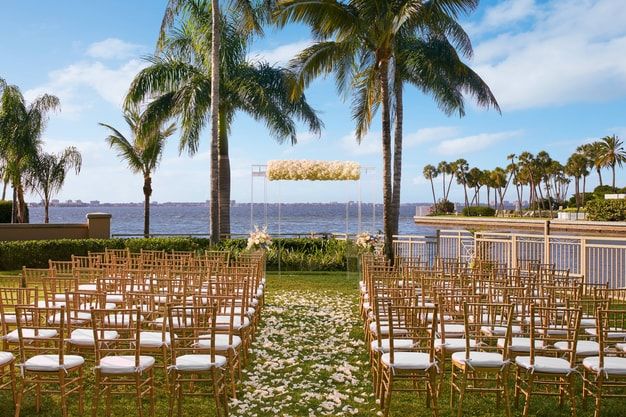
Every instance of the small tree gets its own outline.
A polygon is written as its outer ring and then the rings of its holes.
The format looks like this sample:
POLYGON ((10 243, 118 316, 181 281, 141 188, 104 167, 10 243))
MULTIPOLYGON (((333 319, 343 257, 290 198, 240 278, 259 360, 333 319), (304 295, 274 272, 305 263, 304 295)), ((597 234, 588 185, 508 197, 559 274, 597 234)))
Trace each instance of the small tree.
MULTIPOLYGON (((437 177, 439 172, 439 170, 435 167, 434 166, 429 164, 430 165, 426 165, 423 169, 423 174, 426 179, 430 181, 434 205, 438 204, 437 203, 434 186, 433 179, 437 177)), ((445 195, 445 191, 444 189, 444 193, 445 195)), ((442 174, 445 175, 445 173, 442 174)))
POLYGON ((69 147, 59 154, 41 152, 36 157, 32 165, 30 176, 28 182, 33 190, 37 192, 44 202, 44 223, 49 223, 49 204, 52 196, 59 192, 64 184, 68 171, 74 169, 76 174, 79 174, 82 163, 82 156, 76 147, 69 147))

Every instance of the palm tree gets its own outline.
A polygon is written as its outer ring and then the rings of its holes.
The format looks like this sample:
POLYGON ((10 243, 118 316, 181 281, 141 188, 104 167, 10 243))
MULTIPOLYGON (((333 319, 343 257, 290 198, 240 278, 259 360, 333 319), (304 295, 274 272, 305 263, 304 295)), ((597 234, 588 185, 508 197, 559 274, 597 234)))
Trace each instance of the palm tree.
POLYGON ((435 166, 428 164, 430 165, 426 165, 423 169, 423 174, 426 179, 430 181, 433 199, 434 205, 435 207, 437 204, 433 179, 437 177, 439 171, 435 166))
POLYGON ((27 105, 19 87, 12 85, 6 85, 3 80, 0 101, 0 154, 4 163, 4 179, 11 183, 13 190, 14 212, 13 221, 19 223, 26 222, 26 205, 24 197, 24 181, 27 174, 30 170, 40 150, 41 144, 41 137, 45 129, 49 113, 59 108, 59 100, 56 96, 45 94, 39 97, 27 105))
POLYGON ((504 169, 500 167, 496 167, 490 174, 491 182, 492 187, 496 190, 497 194, 496 200, 499 196, 499 207, 496 202, 496 208, 500 207, 499 210, 504 210, 504 196, 507 190, 509 182, 507 179, 507 173, 504 169))
POLYGON ((580 178, 588 174, 587 168, 588 164, 586 157, 580 153, 574 153, 569 157, 565 166, 565 173, 573 177, 575 186, 575 198, 577 210, 579 210, 581 203, 579 188, 580 178))
POLYGON ((471 53, 471 44, 467 36, 455 19, 459 13, 472 11, 476 5, 475 0, 456 0, 452 6, 446 2, 418 3, 408 0, 397 1, 377 0, 366 1, 356 0, 345 2, 337 0, 283 0, 278 3, 277 17, 279 25, 293 21, 308 23, 317 39, 315 44, 301 52, 292 64, 298 75, 295 94, 300 93, 316 76, 334 72, 340 94, 353 93, 353 117, 355 121, 357 142, 368 131, 376 111, 381 107, 383 163, 383 183, 385 254, 393 260, 392 236, 397 229, 401 179, 402 123, 403 114, 402 97, 404 83, 410 83, 434 97, 439 107, 447 113, 457 112, 463 116, 463 92, 474 95, 480 105, 488 103, 497 106, 491 92, 475 73, 461 61, 449 38, 466 54, 471 53), (393 156, 391 128, 393 107, 395 111, 393 119, 395 127, 393 156))
MULTIPOLYGON (((218 235, 230 235, 230 168, 228 148, 229 133, 237 111, 242 111, 259 121, 264 121, 271 134, 281 143, 288 140, 294 145, 297 141, 295 119, 303 121, 312 133, 320 133, 322 123, 303 95, 295 99, 290 96, 290 89, 295 81, 292 73, 288 70, 261 62, 247 62, 247 37, 240 33, 237 16, 224 16, 221 22, 221 68, 219 120, 218 152, 218 174, 218 221, 211 217, 212 231, 215 224, 219 225, 218 235)), ((139 73, 132 82, 126 100, 127 109, 142 103, 150 101, 142 117, 145 126, 150 127, 171 118, 178 118, 181 126, 180 151, 186 150, 190 155, 196 154, 199 144, 199 138, 211 106, 211 86, 212 80, 209 53, 204 46, 210 43, 211 30, 205 26, 211 10, 198 8, 191 11, 181 25, 171 30, 163 42, 161 55, 151 59, 151 65, 139 73)), ((212 194, 212 204, 211 213, 215 213, 212 194)))
POLYGON ((444 196, 444 200, 447 194, 446 191, 446 174, 450 174, 451 165, 447 162, 446 161, 442 161, 437 165, 436 169, 442 176, 442 195, 444 196))
POLYGON ((131 132, 132 138, 128 139, 118 130, 108 124, 98 123, 109 130, 111 134, 105 139, 110 147, 116 149, 120 158, 127 163, 131 172, 143 174, 144 211, 144 237, 149 237, 150 231, 150 199, 152 192, 152 176, 161 159, 166 139, 174 133, 176 127, 172 124, 164 129, 147 130, 143 128, 141 115, 135 111, 127 111, 123 116, 131 132))
POLYGON ((61 190, 68 172, 73 169, 77 175, 80 171, 82 163, 82 158, 81 154, 77 148, 72 146, 57 154, 41 152, 36 158, 31 169, 31 175, 29 179, 31 186, 40 196, 44 203, 44 223, 49 223, 49 204, 53 195, 61 190))
POLYGON ((463 185, 464 191, 464 201, 465 207, 469 207, 469 202, 467 192, 468 178, 467 178, 469 170, 469 166, 466 160, 461 158, 455 162, 456 168, 455 176, 457 179, 457 183, 463 185))
POLYGON ((518 201, 518 209, 521 213, 522 207, 522 194, 521 185, 518 181, 518 172, 519 168, 517 162, 516 164, 516 159, 517 155, 513 153, 507 156, 507 160, 512 161, 507 165, 507 170, 509 173, 509 177, 506 188, 508 188, 508 184, 512 181, 516 188, 516 192, 518 201))
POLYGON ((612 135, 601 138, 600 142, 598 160, 599 165, 603 167, 610 167, 612 171, 612 186, 614 190, 616 185, 615 170, 616 165, 622 167, 622 163, 626 162, 626 150, 624 150, 623 143, 616 135, 612 135))
POLYGON ((588 164, 589 168, 594 168, 598 176, 599 181, 599 185, 602 186, 603 182, 601 170, 603 167, 600 161, 600 155, 602 151, 602 144, 598 141, 593 142, 584 144, 577 147, 577 152, 585 155, 588 160, 588 164))
MULTIPOLYGON (((211 48, 209 65, 210 69, 210 93, 209 112, 211 116, 211 189, 210 206, 211 238, 214 243, 220 241, 220 213, 227 210, 229 220, 230 200, 227 207, 220 211, 219 158, 220 152, 219 139, 220 82, 221 80, 220 65, 210 65, 213 62, 220 62, 221 36, 221 18, 219 6, 219 0, 210 0, 210 2, 199 0, 168 0, 161 27, 157 50, 161 50, 166 42, 167 34, 174 24, 177 16, 184 14, 201 12, 204 18, 196 21, 196 23, 201 23, 200 30, 209 30, 211 48), (207 19, 207 8, 211 19, 207 19), (210 25, 206 26, 210 20, 210 25)), ((231 3, 242 18, 243 26, 247 34, 254 32, 261 33, 260 17, 257 13, 261 10, 268 11, 272 1, 264 0, 265 8, 255 8, 249 0, 235 0, 231 3)), ((223 169, 230 171, 230 166, 223 169)))

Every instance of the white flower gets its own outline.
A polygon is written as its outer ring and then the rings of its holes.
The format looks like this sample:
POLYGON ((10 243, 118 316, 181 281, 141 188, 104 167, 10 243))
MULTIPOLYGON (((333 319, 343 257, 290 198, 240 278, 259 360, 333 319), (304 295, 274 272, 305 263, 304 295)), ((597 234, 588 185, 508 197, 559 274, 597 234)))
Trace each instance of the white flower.
POLYGON ((278 160, 274 161, 269 161, 267 167, 267 177, 270 181, 277 180, 317 180, 324 181, 347 180, 356 180, 360 179, 361 170, 359 163, 348 161, 320 161, 298 160, 278 160))

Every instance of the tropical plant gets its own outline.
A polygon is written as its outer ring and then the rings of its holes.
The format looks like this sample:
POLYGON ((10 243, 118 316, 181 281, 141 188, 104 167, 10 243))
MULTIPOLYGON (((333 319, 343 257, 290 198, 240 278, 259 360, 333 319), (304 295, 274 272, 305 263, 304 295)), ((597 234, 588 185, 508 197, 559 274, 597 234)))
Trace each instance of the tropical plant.
POLYGON ((49 113, 59 108, 59 100, 56 96, 45 94, 37 98, 31 103, 27 104, 19 88, 13 85, 8 85, 2 80, 0 84, 0 155, 4 164, 3 179, 11 184, 13 189, 14 213, 14 221, 18 223, 26 222, 25 180, 33 165, 40 151, 41 143, 41 137, 48 121, 49 113))
POLYGON ((615 135, 612 135, 601 138, 600 142, 598 158, 598 164, 604 167, 610 167, 612 171, 612 187, 615 188, 616 179, 615 170, 616 165, 622 167, 623 163, 626 162, 626 151, 623 146, 623 142, 615 135))
MULTIPOLYGON (((430 165, 426 165, 423 169, 423 177, 430 181, 432 193, 433 201, 434 205, 438 204, 437 203, 434 185, 433 180, 435 178, 438 176, 439 170, 435 167, 434 166, 429 164, 430 165)), ((444 196, 445 194, 445 185, 444 187, 444 196)), ((443 176, 446 173, 442 173, 443 176)))
POLYGON ((152 185, 152 176, 161 159, 166 139, 174 133, 175 129, 173 123, 164 129, 160 127, 149 131, 143 127, 141 114, 136 111, 129 110, 124 114, 124 118, 131 132, 131 140, 127 139, 123 133, 108 124, 98 123, 109 130, 111 134, 106 139, 109 146, 118 152, 118 157, 126 162, 131 172, 141 174, 143 178, 144 210, 144 237, 150 237, 150 198, 153 190, 152 185))
POLYGON ((598 140, 594 142, 585 144, 578 146, 577 151, 582 154, 587 158, 588 162, 588 167, 595 169, 598 176, 599 184, 601 187, 603 184, 602 174, 601 170, 603 167, 600 161, 600 155, 602 151, 602 146, 598 140))
MULTIPOLYGON (((261 62, 251 62, 247 60, 248 37, 240 32, 239 17, 234 12, 220 19, 220 60, 222 77, 220 81, 218 153, 217 163, 213 158, 214 147, 212 143, 211 206, 211 235, 214 242, 221 235, 230 235, 230 166, 228 146, 228 137, 236 112, 243 111, 258 121, 264 121, 271 134, 281 143, 288 140, 293 144, 297 142, 295 119, 303 121, 312 132, 319 133, 322 125, 314 110, 308 104, 304 95, 294 100, 290 95, 290 88, 295 81, 292 73, 286 69, 261 62), (217 198, 214 191, 217 185, 217 198), (218 175, 213 171, 216 166, 218 175)), ((140 103, 151 100, 144 113, 145 124, 149 127, 171 118, 179 118, 181 130, 179 151, 185 150, 192 155, 197 152, 201 133, 208 115, 214 116, 211 109, 213 103, 212 86, 214 81, 211 54, 205 46, 212 43, 211 8, 207 2, 190 2, 177 26, 169 28, 160 43, 160 54, 151 59, 151 65, 139 73, 133 81, 126 98, 126 104, 130 109, 140 103)))
POLYGON ((464 193, 464 207, 468 207, 469 203, 467 191, 467 186, 468 184, 467 177, 469 170, 469 165, 465 159, 458 159, 455 163, 456 169, 455 174, 456 180, 457 178, 457 183, 463 185, 464 193))
POLYGON ((507 173, 502 167, 497 167, 490 172, 491 185, 494 189, 497 194, 495 198, 496 202, 494 206, 500 210, 503 210, 504 199, 509 183, 507 179, 507 173), (499 206, 498 203, 498 197, 499 199, 499 206))
MULTIPOLYGON (((220 108, 221 65, 211 65, 212 62, 222 62, 221 43, 221 25, 222 19, 219 0, 168 0, 161 26, 157 49, 161 52, 168 43, 168 34, 175 24, 177 16, 184 18, 194 15, 201 17, 193 23, 198 31, 202 32, 209 41, 203 45, 195 45, 203 49, 202 60, 206 70, 210 73, 209 80, 209 101, 201 103, 205 111, 209 112, 211 120, 211 164, 210 219, 211 239, 213 243, 220 241, 221 223, 222 216, 227 224, 229 230, 230 210, 230 196, 220 196, 220 172, 228 184, 226 188, 230 191, 230 166, 227 159, 223 161, 223 166, 220 171, 220 156, 229 152, 220 148, 220 133, 219 128, 220 108), (205 48, 206 44, 211 44, 210 57, 205 48), (220 211, 220 204, 228 203, 220 211)), ((232 0, 227 4, 234 8, 233 12, 238 14, 242 34, 246 36, 253 32, 262 33, 261 24, 262 19, 267 17, 273 1, 269 0, 263 0, 259 2, 263 7, 255 7, 254 3, 249 0, 232 0)), ((197 114, 195 120, 191 123, 198 123, 197 114)), ((194 101, 194 97, 187 99, 194 101)))
POLYGON ((52 196, 58 192, 64 184, 68 171, 73 169, 77 175, 80 171, 82 163, 82 158, 81 154, 77 148, 72 146, 57 154, 53 153, 40 152, 35 158, 31 166, 29 176, 27 180, 33 190, 37 192, 42 199, 44 206, 44 223, 49 223, 49 206, 52 196))
POLYGON ((517 155, 513 153, 507 156, 507 158, 510 162, 506 168, 509 173, 509 178, 507 183, 507 187, 511 182, 515 185, 518 203, 517 207, 520 212, 522 209, 522 199, 521 188, 522 184, 518 180, 518 172, 519 168, 516 159, 517 155))
POLYGON ((298 76, 295 93, 300 93, 318 75, 335 73, 339 92, 345 95, 353 92, 353 117, 356 123, 356 137, 359 142, 369 129, 375 113, 381 107, 383 163, 383 183, 385 255, 393 260, 392 234, 397 230, 401 177, 403 103, 402 99, 404 84, 409 83, 433 97, 444 113, 464 115, 463 92, 475 96, 479 105, 497 107, 495 99, 480 77, 462 62, 452 42, 466 55, 471 55, 471 42, 456 20, 458 14, 471 11, 477 6, 475 0, 457 0, 453 2, 426 2, 373 0, 369 1, 355 0, 344 2, 337 0, 283 0, 278 2, 277 20, 279 24, 295 21, 309 24, 318 41, 300 53, 292 64, 298 76), (393 154, 391 129, 392 119, 394 123, 393 154))
POLYGON ((577 209, 580 209, 581 205, 580 190, 580 181, 581 177, 588 175, 588 163, 587 159, 583 154, 576 152, 569 157, 567 162, 565 166, 565 173, 570 176, 574 178, 575 197, 576 205, 577 209))

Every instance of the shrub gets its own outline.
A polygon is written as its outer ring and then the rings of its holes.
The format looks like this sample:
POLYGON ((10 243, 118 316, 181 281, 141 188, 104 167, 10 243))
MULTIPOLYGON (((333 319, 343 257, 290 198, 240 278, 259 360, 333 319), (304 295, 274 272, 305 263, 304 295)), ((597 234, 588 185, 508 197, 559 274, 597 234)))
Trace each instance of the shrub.
MULTIPOLYGON (((584 200, 585 204, 596 199, 596 195, 592 192, 587 192, 585 193, 584 194, 584 200)), ((576 205, 576 199, 575 195, 571 195, 573 196, 568 200, 568 206, 571 207, 575 207, 576 205)), ((580 193, 581 203, 583 200, 583 193, 580 193)))
POLYGON ((455 212, 455 204, 447 200, 442 200, 438 201, 435 205, 431 206, 429 215, 435 215, 450 214, 455 212))
POLYGON ((605 194, 612 194, 619 193, 621 189, 606 185, 601 185, 603 186, 598 186, 594 189, 593 193, 596 199, 604 199, 605 194))
POLYGON ((569 205, 567 201, 558 201, 551 197, 549 199, 545 198, 535 201, 528 206, 529 210, 550 210, 550 205, 553 210, 558 210, 561 205, 565 208, 569 205))
MULTIPOLYGON (((19 269, 23 266, 32 267, 47 267, 49 259, 58 260, 70 260, 72 255, 85 256, 89 251, 101 252, 108 248, 113 249, 128 248, 133 252, 138 252, 142 249, 151 250, 201 251, 211 249, 228 250, 235 256, 245 250, 247 243, 246 239, 225 240, 213 248, 208 239, 175 237, 165 238, 97 239, 73 239, 26 241, 0 241, 0 270, 12 270, 19 269)), ((280 252, 281 270, 320 270, 324 271, 345 270, 348 259, 348 254, 357 253, 353 243, 334 239, 275 239, 272 248, 268 254, 267 269, 277 271, 280 252)))
MULTIPOLYGON (((11 223, 12 215, 12 201, 8 200, 0 200, 0 223, 11 223)), ((27 205, 26 207, 26 221, 28 224, 29 218, 29 210, 27 205)))
POLYGON ((469 216, 471 217, 476 216, 489 217, 494 216, 496 212, 493 208, 485 206, 468 206, 463 209, 462 214, 465 216, 469 216))
POLYGON ((626 200, 595 200, 586 204, 585 208, 587 213, 587 219, 599 221, 622 221, 626 220, 626 200))

